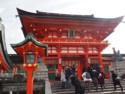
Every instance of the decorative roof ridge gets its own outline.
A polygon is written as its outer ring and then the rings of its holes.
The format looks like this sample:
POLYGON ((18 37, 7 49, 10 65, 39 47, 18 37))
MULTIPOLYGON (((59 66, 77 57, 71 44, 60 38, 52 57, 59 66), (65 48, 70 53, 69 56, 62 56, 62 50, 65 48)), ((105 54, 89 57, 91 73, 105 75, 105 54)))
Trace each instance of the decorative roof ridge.
POLYGON ((27 42, 31 41, 35 44, 44 48, 47 48, 49 46, 46 44, 42 44, 35 39, 33 34, 31 33, 30 33, 26 36, 25 40, 19 43, 15 44, 11 44, 11 46, 15 48, 15 47, 22 46, 22 45, 27 43, 27 42))
POLYGON ((49 17, 54 18, 63 18, 74 19, 78 19, 91 20, 95 20, 99 21, 99 20, 103 21, 107 21, 118 20, 123 19, 124 16, 122 16, 114 18, 95 18, 93 14, 91 15, 79 15, 73 14, 75 15, 71 14, 63 14, 57 13, 45 12, 41 12, 37 10, 36 9, 36 13, 29 12, 22 10, 18 8, 17 9, 19 16, 29 16, 33 17, 31 16, 36 17, 44 17, 48 18, 46 17, 51 18, 49 17))
POLYGON ((47 15, 45 16, 49 15, 54 16, 59 16, 70 17, 74 16, 75 17, 76 16, 88 18, 94 18, 94 14, 88 15, 82 15, 70 14, 58 13, 47 12, 43 12, 36 10, 36 14, 43 15, 47 15))
POLYGON ((55 16, 60 16, 69 17, 76 16, 88 18, 94 18, 94 14, 88 15, 83 15, 69 14, 57 13, 47 12, 43 12, 36 10, 36 13, 29 12, 22 10, 18 8, 17 9, 18 13, 21 15, 33 15, 46 16, 50 16, 48 15, 55 16))
MULTIPOLYGON (((30 33, 26 36, 25 40, 19 43, 15 44, 11 44, 12 48, 15 48, 23 45, 29 42, 30 41, 32 41, 34 44, 43 48, 45 48, 46 52, 48 48, 48 45, 47 44, 43 44, 39 42, 35 39, 33 34, 31 33, 30 33)), ((47 51, 46 54, 47 56, 47 51)))

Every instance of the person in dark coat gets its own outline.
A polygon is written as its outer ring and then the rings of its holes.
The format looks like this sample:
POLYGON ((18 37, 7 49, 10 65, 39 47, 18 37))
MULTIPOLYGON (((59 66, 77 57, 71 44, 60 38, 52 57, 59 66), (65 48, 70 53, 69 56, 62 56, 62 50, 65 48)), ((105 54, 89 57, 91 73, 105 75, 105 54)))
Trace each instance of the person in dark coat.
POLYGON ((76 74, 76 68, 74 64, 71 68, 72 70, 72 72, 75 76, 76 74))
POLYGON ((98 89, 98 73, 96 69, 94 68, 92 71, 92 76, 93 84, 96 88, 96 92, 98 89))
POLYGON ((70 76, 72 75, 72 71, 70 67, 69 69, 69 66, 66 66, 65 71, 66 84, 66 88, 71 88, 70 76))
POLYGON ((87 71, 90 75, 92 78, 92 70, 90 66, 88 66, 87 69, 87 71))
POLYGON ((101 87, 101 89, 105 88, 104 83, 105 83, 103 75, 100 73, 99 74, 98 79, 98 83, 101 87))
POLYGON ((113 84, 114 86, 114 90, 116 90, 116 85, 119 85, 121 89, 122 92, 123 90, 123 88, 120 82, 120 79, 117 78, 117 74, 115 73, 113 72, 115 71, 111 71, 113 84))
POLYGON ((85 89, 81 84, 78 78, 76 77, 78 76, 72 75, 70 77, 72 83, 75 87, 75 94, 85 94, 85 89))

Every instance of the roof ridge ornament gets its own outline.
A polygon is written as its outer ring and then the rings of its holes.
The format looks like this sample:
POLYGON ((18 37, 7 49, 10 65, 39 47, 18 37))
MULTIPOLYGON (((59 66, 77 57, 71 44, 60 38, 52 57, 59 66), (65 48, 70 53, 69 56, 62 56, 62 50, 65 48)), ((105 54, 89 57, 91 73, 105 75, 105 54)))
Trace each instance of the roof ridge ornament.
POLYGON ((26 39, 31 39, 35 38, 33 34, 34 33, 28 33, 26 37, 26 39))

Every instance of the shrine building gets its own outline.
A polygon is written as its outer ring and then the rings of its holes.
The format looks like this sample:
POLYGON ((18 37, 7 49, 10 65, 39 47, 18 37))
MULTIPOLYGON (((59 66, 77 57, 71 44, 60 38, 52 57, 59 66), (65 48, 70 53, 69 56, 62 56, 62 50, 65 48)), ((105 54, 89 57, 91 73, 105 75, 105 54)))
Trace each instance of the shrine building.
POLYGON ((94 65, 98 65, 101 67, 101 71, 103 71, 107 76, 110 73, 106 73, 106 69, 109 67, 111 62, 105 63, 108 61, 113 61, 111 60, 106 60, 102 58, 102 56, 101 52, 111 44, 106 40, 104 39, 106 38, 110 35, 122 20, 123 16, 115 18, 95 18, 94 15, 74 15, 66 14, 52 13, 36 11, 36 13, 33 13, 29 12, 19 9, 17 9, 20 20, 22 25, 22 30, 25 37, 28 33, 32 33, 37 41, 48 45, 48 56, 43 58, 42 58, 44 62, 47 66, 49 70, 49 78, 52 79, 54 74, 57 69, 60 75, 63 66, 71 66, 75 65, 77 69, 77 73, 79 78, 81 78, 82 71, 89 66, 94 65))

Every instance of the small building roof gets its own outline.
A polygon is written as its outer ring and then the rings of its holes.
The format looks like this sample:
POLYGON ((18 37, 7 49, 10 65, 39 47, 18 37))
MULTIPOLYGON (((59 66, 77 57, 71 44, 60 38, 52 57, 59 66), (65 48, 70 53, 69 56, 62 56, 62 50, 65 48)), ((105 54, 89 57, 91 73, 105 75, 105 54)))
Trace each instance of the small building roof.
MULTIPOLYGON (((31 42, 35 45, 39 47, 41 47, 45 49, 45 52, 44 52, 46 56, 48 55, 47 51, 48 49, 48 45, 47 44, 43 44, 37 41, 34 37, 32 33, 30 33, 26 36, 25 40, 19 43, 15 44, 11 44, 12 47, 21 57, 23 52, 21 51, 24 51, 25 47, 24 49, 22 46, 26 47, 28 45, 25 45, 29 42, 31 42)), ((38 51, 42 51, 39 49, 38 47, 38 51)), ((29 50, 28 48, 27 50, 29 50)))

